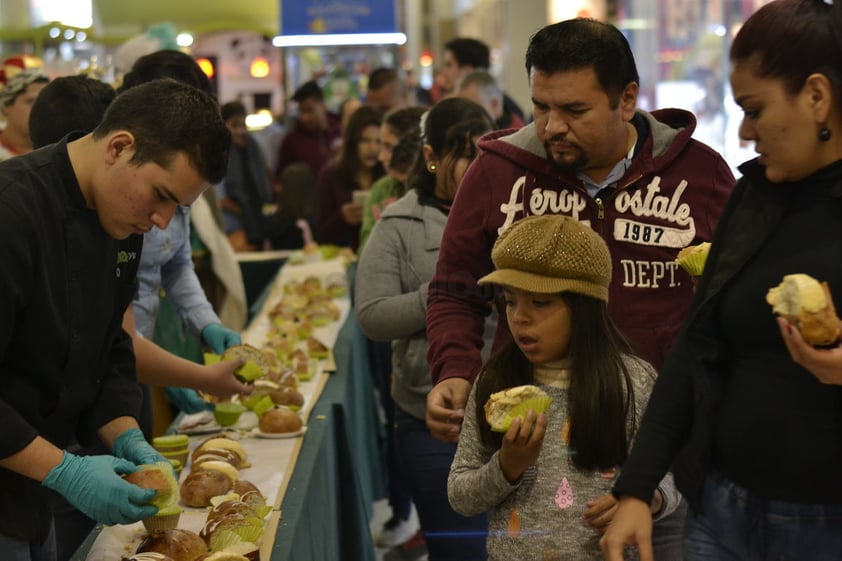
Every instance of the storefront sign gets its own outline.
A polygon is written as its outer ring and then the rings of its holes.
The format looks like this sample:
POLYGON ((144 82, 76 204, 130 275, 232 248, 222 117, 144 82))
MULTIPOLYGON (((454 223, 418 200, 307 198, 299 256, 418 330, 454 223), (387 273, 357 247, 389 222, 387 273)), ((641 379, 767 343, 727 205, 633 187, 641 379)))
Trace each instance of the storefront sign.
POLYGON ((336 34, 390 33, 396 32, 395 0, 301 0, 289 1, 281 1, 281 20, 280 25, 281 35, 336 34))

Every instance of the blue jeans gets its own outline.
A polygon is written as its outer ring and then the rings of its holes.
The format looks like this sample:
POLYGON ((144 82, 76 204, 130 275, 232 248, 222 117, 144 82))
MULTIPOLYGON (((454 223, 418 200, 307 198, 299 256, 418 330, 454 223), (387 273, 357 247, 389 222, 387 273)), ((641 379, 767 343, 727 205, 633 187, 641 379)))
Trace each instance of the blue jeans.
POLYGON ((655 561, 682 561, 685 530, 685 522, 687 515, 687 503, 683 498, 674 512, 658 521, 653 526, 652 542, 655 561))
POLYGON ((47 538, 43 543, 27 542, 9 537, 5 535, 0 534, 0 558, 4 561, 56 561, 56 549, 54 529, 52 527, 47 538))
POLYGON ((842 559, 842 504, 798 504, 771 500, 755 495, 714 471, 705 481, 700 514, 688 516, 686 526, 685 561, 829 561, 842 559))
POLYGON ((410 518, 412 505, 411 492, 397 463, 396 453, 394 446, 395 405, 391 396, 391 378, 392 360, 391 342, 377 342, 368 340, 368 353, 372 379, 379 398, 385 417, 385 440, 386 470, 388 489, 388 501, 392 511, 392 517, 405 521, 410 518))
POLYGON ((485 545, 488 525, 487 515, 465 517, 453 511, 447 497, 447 479, 456 450, 456 444, 443 442, 432 436, 424 421, 413 417, 396 406, 395 417, 395 440, 399 468, 408 481, 424 535, 429 555, 429 561, 483 561, 487 558, 485 545))

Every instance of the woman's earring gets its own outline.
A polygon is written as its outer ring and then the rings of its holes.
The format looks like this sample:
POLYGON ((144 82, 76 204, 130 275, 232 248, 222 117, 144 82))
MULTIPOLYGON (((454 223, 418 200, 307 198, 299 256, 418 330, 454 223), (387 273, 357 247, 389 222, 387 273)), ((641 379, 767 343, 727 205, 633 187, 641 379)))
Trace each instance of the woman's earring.
MULTIPOLYGON (((427 165, 429 172, 434 173, 436 173, 435 172, 437 168, 436 164, 431 162, 427 165)), ((829 135, 829 130, 828 133, 829 135)))
POLYGON ((832 134, 830 130, 827 126, 822 126, 818 133, 818 137, 820 141, 825 142, 830 141, 832 134))

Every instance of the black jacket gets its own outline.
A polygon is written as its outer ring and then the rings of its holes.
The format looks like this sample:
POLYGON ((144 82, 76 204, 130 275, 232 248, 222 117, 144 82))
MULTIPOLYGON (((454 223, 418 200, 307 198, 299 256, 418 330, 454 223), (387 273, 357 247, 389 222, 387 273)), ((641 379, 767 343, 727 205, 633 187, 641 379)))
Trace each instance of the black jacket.
MULTIPOLYGON (((698 511, 704 479, 710 467, 714 428, 726 380, 728 352, 721 337, 717 336, 716 314, 723 288, 749 263, 781 221, 802 186, 789 183, 771 183, 765 179, 764 170, 755 160, 740 167, 744 175, 738 182, 721 218, 713 239, 711 252, 685 324, 667 358, 654 389, 634 447, 613 490, 615 495, 630 495, 648 502, 659 481, 671 466, 677 486, 694 510, 698 511)), ((812 175, 810 181, 831 182, 831 197, 842 197, 842 161, 812 175)))
MULTIPOLYGON (((122 315, 136 290, 136 276, 143 236, 132 236, 122 241, 113 240, 103 229, 96 212, 87 208, 63 142, 0 163, 0 355, 0 458, 6 458, 22 450, 38 435, 63 449, 74 437, 84 444, 91 443, 97 429, 119 416, 137 416, 140 404, 140 392, 135 379, 135 362, 130 338, 121 328, 122 315)), ((0 467, 0 534, 27 541, 44 540, 50 527, 51 515, 46 490, 41 484, 0 467)))

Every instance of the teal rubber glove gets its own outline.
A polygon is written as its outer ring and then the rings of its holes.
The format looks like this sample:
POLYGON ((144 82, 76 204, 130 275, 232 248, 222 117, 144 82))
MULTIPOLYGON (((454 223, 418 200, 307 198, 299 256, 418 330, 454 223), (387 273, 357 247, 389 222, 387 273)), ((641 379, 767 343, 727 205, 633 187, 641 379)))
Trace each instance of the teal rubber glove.
POLYGON ((116 457, 130 461, 137 465, 152 464, 159 462, 169 463, 169 461, 156 450, 147 442, 139 428, 133 428, 125 431, 118 436, 115 440, 112 447, 112 452, 116 457))
POLYGON ((214 323, 206 326, 201 333, 203 339, 213 350, 216 354, 222 354, 228 347, 241 344, 241 339, 240 334, 221 325, 221 324, 214 323))
POLYGON ((175 387, 166 387, 165 390, 169 402, 179 410, 187 414, 195 413, 206 410, 212 410, 215 406, 201 399, 198 393, 194 389, 175 387))
POLYGON ((119 475, 135 472, 138 468, 129 461, 106 455, 98 456, 78 456, 65 451, 62 461, 51 470, 41 484, 59 493, 79 510, 92 519, 105 524, 129 524, 155 515, 158 509, 153 505, 143 504, 154 499, 155 491, 151 489, 144 489, 123 480, 119 475))

